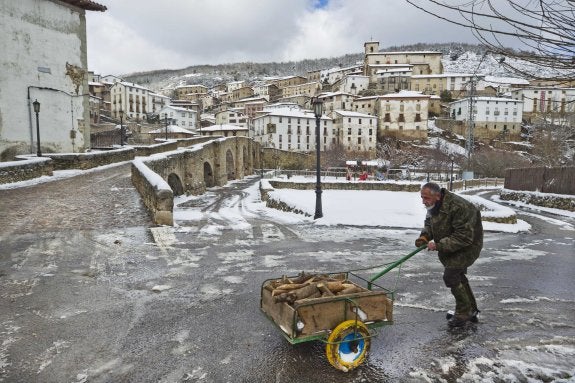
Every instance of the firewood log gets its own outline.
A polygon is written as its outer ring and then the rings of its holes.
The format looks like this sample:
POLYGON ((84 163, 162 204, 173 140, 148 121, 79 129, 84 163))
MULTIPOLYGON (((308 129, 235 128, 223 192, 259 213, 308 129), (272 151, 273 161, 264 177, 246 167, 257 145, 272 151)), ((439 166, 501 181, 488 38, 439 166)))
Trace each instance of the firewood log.
POLYGON ((344 295, 358 293, 363 291, 365 290, 360 287, 353 285, 353 286, 345 288, 345 289, 341 291, 336 295, 344 295))
POLYGON ((335 294, 328 288, 327 283, 320 282, 320 283, 317 284, 317 288, 321 291, 323 297, 324 296, 334 296, 335 294))
POLYGON ((303 287, 307 284, 301 283, 302 284, 298 284, 292 283, 294 284, 283 284, 277 287, 276 288, 276 289, 283 290, 295 290, 303 287))
POLYGON ((342 282, 343 281, 329 281, 325 283, 327 284, 326 285, 330 291, 332 291, 334 294, 339 292, 343 290, 345 288, 342 282))
POLYGON ((309 297, 315 294, 319 291, 317 285, 315 284, 310 284, 306 286, 296 290, 292 290, 290 294, 294 294, 295 298, 295 300, 297 300, 309 297))

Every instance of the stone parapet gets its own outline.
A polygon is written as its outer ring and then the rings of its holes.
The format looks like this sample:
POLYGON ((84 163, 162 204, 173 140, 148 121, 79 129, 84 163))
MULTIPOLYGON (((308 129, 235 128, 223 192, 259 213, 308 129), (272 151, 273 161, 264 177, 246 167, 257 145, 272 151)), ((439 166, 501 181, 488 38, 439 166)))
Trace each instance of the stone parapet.
POLYGON ((47 153, 45 156, 52 159, 54 166, 54 170, 60 170, 79 169, 84 170, 119 162, 128 161, 134 159, 136 151, 133 147, 126 147, 124 148, 106 151, 98 151, 83 153, 63 153, 59 154, 51 153, 47 153))
POLYGON ((43 176, 53 176, 54 165, 53 161, 48 157, 39 157, 17 156, 18 161, 0 162, 0 184, 19 182, 28 180, 43 176))
POLYGON ((552 208, 570 211, 575 211, 575 196, 552 194, 546 194, 538 192, 520 191, 514 191, 506 189, 502 189, 500 192, 500 199, 508 201, 517 201, 548 208, 552 208))
MULTIPOLYGON (((351 181, 347 182, 321 182, 321 188, 325 190, 372 190, 395 191, 416 192, 420 191, 421 183, 398 183, 370 181, 351 181)), ((269 180, 269 184, 274 188, 279 189, 286 189, 311 190, 315 189, 316 185, 314 182, 293 182, 274 180, 269 180)))
POLYGON ((150 212, 155 223, 159 225, 173 225, 173 191, 165 180, 159 175, 153 171, 140 159, 135 159, 132 163, 131 179, 132 183, 139 193, 145 205, 150 212))

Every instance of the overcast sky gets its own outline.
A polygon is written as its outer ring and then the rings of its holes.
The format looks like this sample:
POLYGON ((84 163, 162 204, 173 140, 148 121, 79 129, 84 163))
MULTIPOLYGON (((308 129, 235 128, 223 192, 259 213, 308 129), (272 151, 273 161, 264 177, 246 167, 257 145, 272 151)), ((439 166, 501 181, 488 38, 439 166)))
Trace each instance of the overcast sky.
POLYGON ((88 55, 89 69, 101 75, 113 74, 117 75, 159 69, 178 69, 193 65, 244 62, 280 62, 332 57, 362 52, 365 41, 380 41, 380 48, 422 42, 477 42, 469 30, 442 21, 415 8, 402 0, 166 0, 161 2, 146 0, 94 0, 108 8, 106 12, 87 11, 88 55))

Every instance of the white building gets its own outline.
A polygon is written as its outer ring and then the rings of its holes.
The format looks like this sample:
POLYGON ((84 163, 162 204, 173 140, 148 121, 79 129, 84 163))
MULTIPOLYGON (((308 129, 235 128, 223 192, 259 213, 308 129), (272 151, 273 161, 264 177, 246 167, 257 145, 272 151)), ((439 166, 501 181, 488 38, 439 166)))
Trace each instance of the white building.
POLYGON ((194 110, 181 107, 169 106, 165 106, 164 108, 160 109, 158 113, 160 118, 162 122, 167 118, 169 124, 175 125, 184 128, 193 132, 195 132, 197 128, 196 121, 197 123, 197 112, 194 110))
MULTIPOLYGON (((523 110, 523 101, 506 98, 490 97, 474 97, 473 117, 474 125, 474 136, 480 139, 491 139, 503 136, 506 138, 519 137, 521 130, 521 126, 523 110)), ((464 129, 457 133, 466 134, 470 115, 469 109, 470 105, 469 98, 458 100, 449 104, 451 118, 457 121, 461 121, 464 129)))
POLYGON ((378 131, 381 136, 393 136, 418 139, 427 137, 427 126, 429 107, 429 101, 431 96, 412 91, 403 91, 398 93, 382 95, 377 100, 378 105, 376 109, 378 112, 378 131))
POLYGON ((216 125, 233 125, 245 128, 248 128, 248 119, 244 112, 244 108, 231 108, 226 110, 215 113, 215 119, 216 125))
POLYGON ((348 111, 336 110, 333 116, 333 128, 335 132, 332 142, 341 144, 346 151, 351 152, 371 152, 375 157, 377 138, 377 117, 372 115, 348 111))
MULTIPOLYGON (((301 109, 297 107, 264 108, 265 115, 256 117, 253 121, 254 139, 259 142, 265 147, 272 147, 278 149, 300 152, 310 152, 315 150, 316 146, 316 119, 313 112, 301 109)), ((333 138, 333 120, 324 114, 320 120, 320 150, 323 151, 330 149, 333 138)))
POLYGON ((337 91, 354 95, 356 95, 360 92, 368 89, 369 85, 369 77, 359 74, 351 74, 345 76, 341 79, 335 82, 332 87, 332 91, 336 92, 337 91))
POLYGON ((112 86, 110 90, 111 104, 111 113, 113 118, 119 118, 119 111, 122 110, 125 117, 138 121, 139 120, 146 120, 147 114, 151 112, 151 108, 152 104, 150 98, 150 90, 142 86, 136 84, 123 81, 116 81, 112 86))
POLYGON ((523 101, 523 112, 529 116, 541 114, 558 114, 575 113, 575 88, 540 87, 531 87, 529 88, 516 89, 511 91, 511 95, 513 99, 523 101))
POLYGON ((317 97, 323 102, 323 109, 326 114, 330 115, 332 111, 339 110, 351 110, 353 101, 358 97, 352 94, 343 92, 328 92, 324 93, 317 97))
POLYGON ((42 152, 82 152, 90 148, 90 102, 87 64, 86 11, 105 11, 106 7, 92 1, 79 2, 75 1, 20 0, 16 1, 2 1, 0 7, 0 31, 2 42, 0 52, 0 159, 11 160, 15 154, 37 153, 38 139, 36 131, 40 131, 40 146, 42 152), (33 104, 37 100, 40 104, 37 127, 33 104))

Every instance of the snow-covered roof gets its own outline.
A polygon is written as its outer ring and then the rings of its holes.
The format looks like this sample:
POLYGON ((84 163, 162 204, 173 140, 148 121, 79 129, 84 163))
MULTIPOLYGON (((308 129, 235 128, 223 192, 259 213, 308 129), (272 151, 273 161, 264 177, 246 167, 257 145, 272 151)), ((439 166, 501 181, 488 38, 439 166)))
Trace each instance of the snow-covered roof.
POLYGON ((378 118, 375 116, 363 113, 350 111, 342 110, 335 110, 334 112, 344 117, 350 117, 369 118, 378 118))
MULTIPOLYGON (((474 97, 475 102, 476 101, 487 101, 492 102, 490 101, 501 102, 506 102, 523 103, 523 101, 510 98, 497 97, 481 96, 479 97, 474 97)), ((469 98, 464 98, 452 102, 449 104, 455 104, 463 102, 467 103, 469 102, 469 98)))
POLYGON ((368 53, 368 55, 418 55, 427 54, 438 55, 442 55, 442 53, 441 52, 433 51, 394 51, 392 52, 380 52, 368 53))
POLYGON ((207 127, 202 127, 200 130, 203 132, 207 132, 226 131, 247 131, 248 129, 247 127, 243 127, 235 125, 227 124, 222 124, 218 125, 214 125, 207 127))
POLYGON ((420 92, 403 90, 398 93, 395 93, 378 96, 385 99, 386 98, 393 98, 391 99, 398 98, 430 98, 430 95, 425 95, 420 92))
MULTIPOLYGON (((176 125, 168 125, 167 128, 168 133, 182 133, 192 135, 196 135, 195 133, 191 131, 176 125)), ((156 129, 149 132, 151 134, 165 134, 166 132, 166 127, 156 129)))
MULTIPOLYGON (((471 77, 475 76, 473 74, 465 73, 443 73, 441 74, 436 74, 418 75, 414 75, 411 77, 415 79, 422 78, 442 78, 463 77, 471 77)), ((483 75, 476 75, 479 77, 483 77, 483 75)))
POLYGON ((507 77, 485 76, 483 81, 490 83, 504 84, 525 85, 529 85, 529 81, 524 79, 519 78, 507 77))

